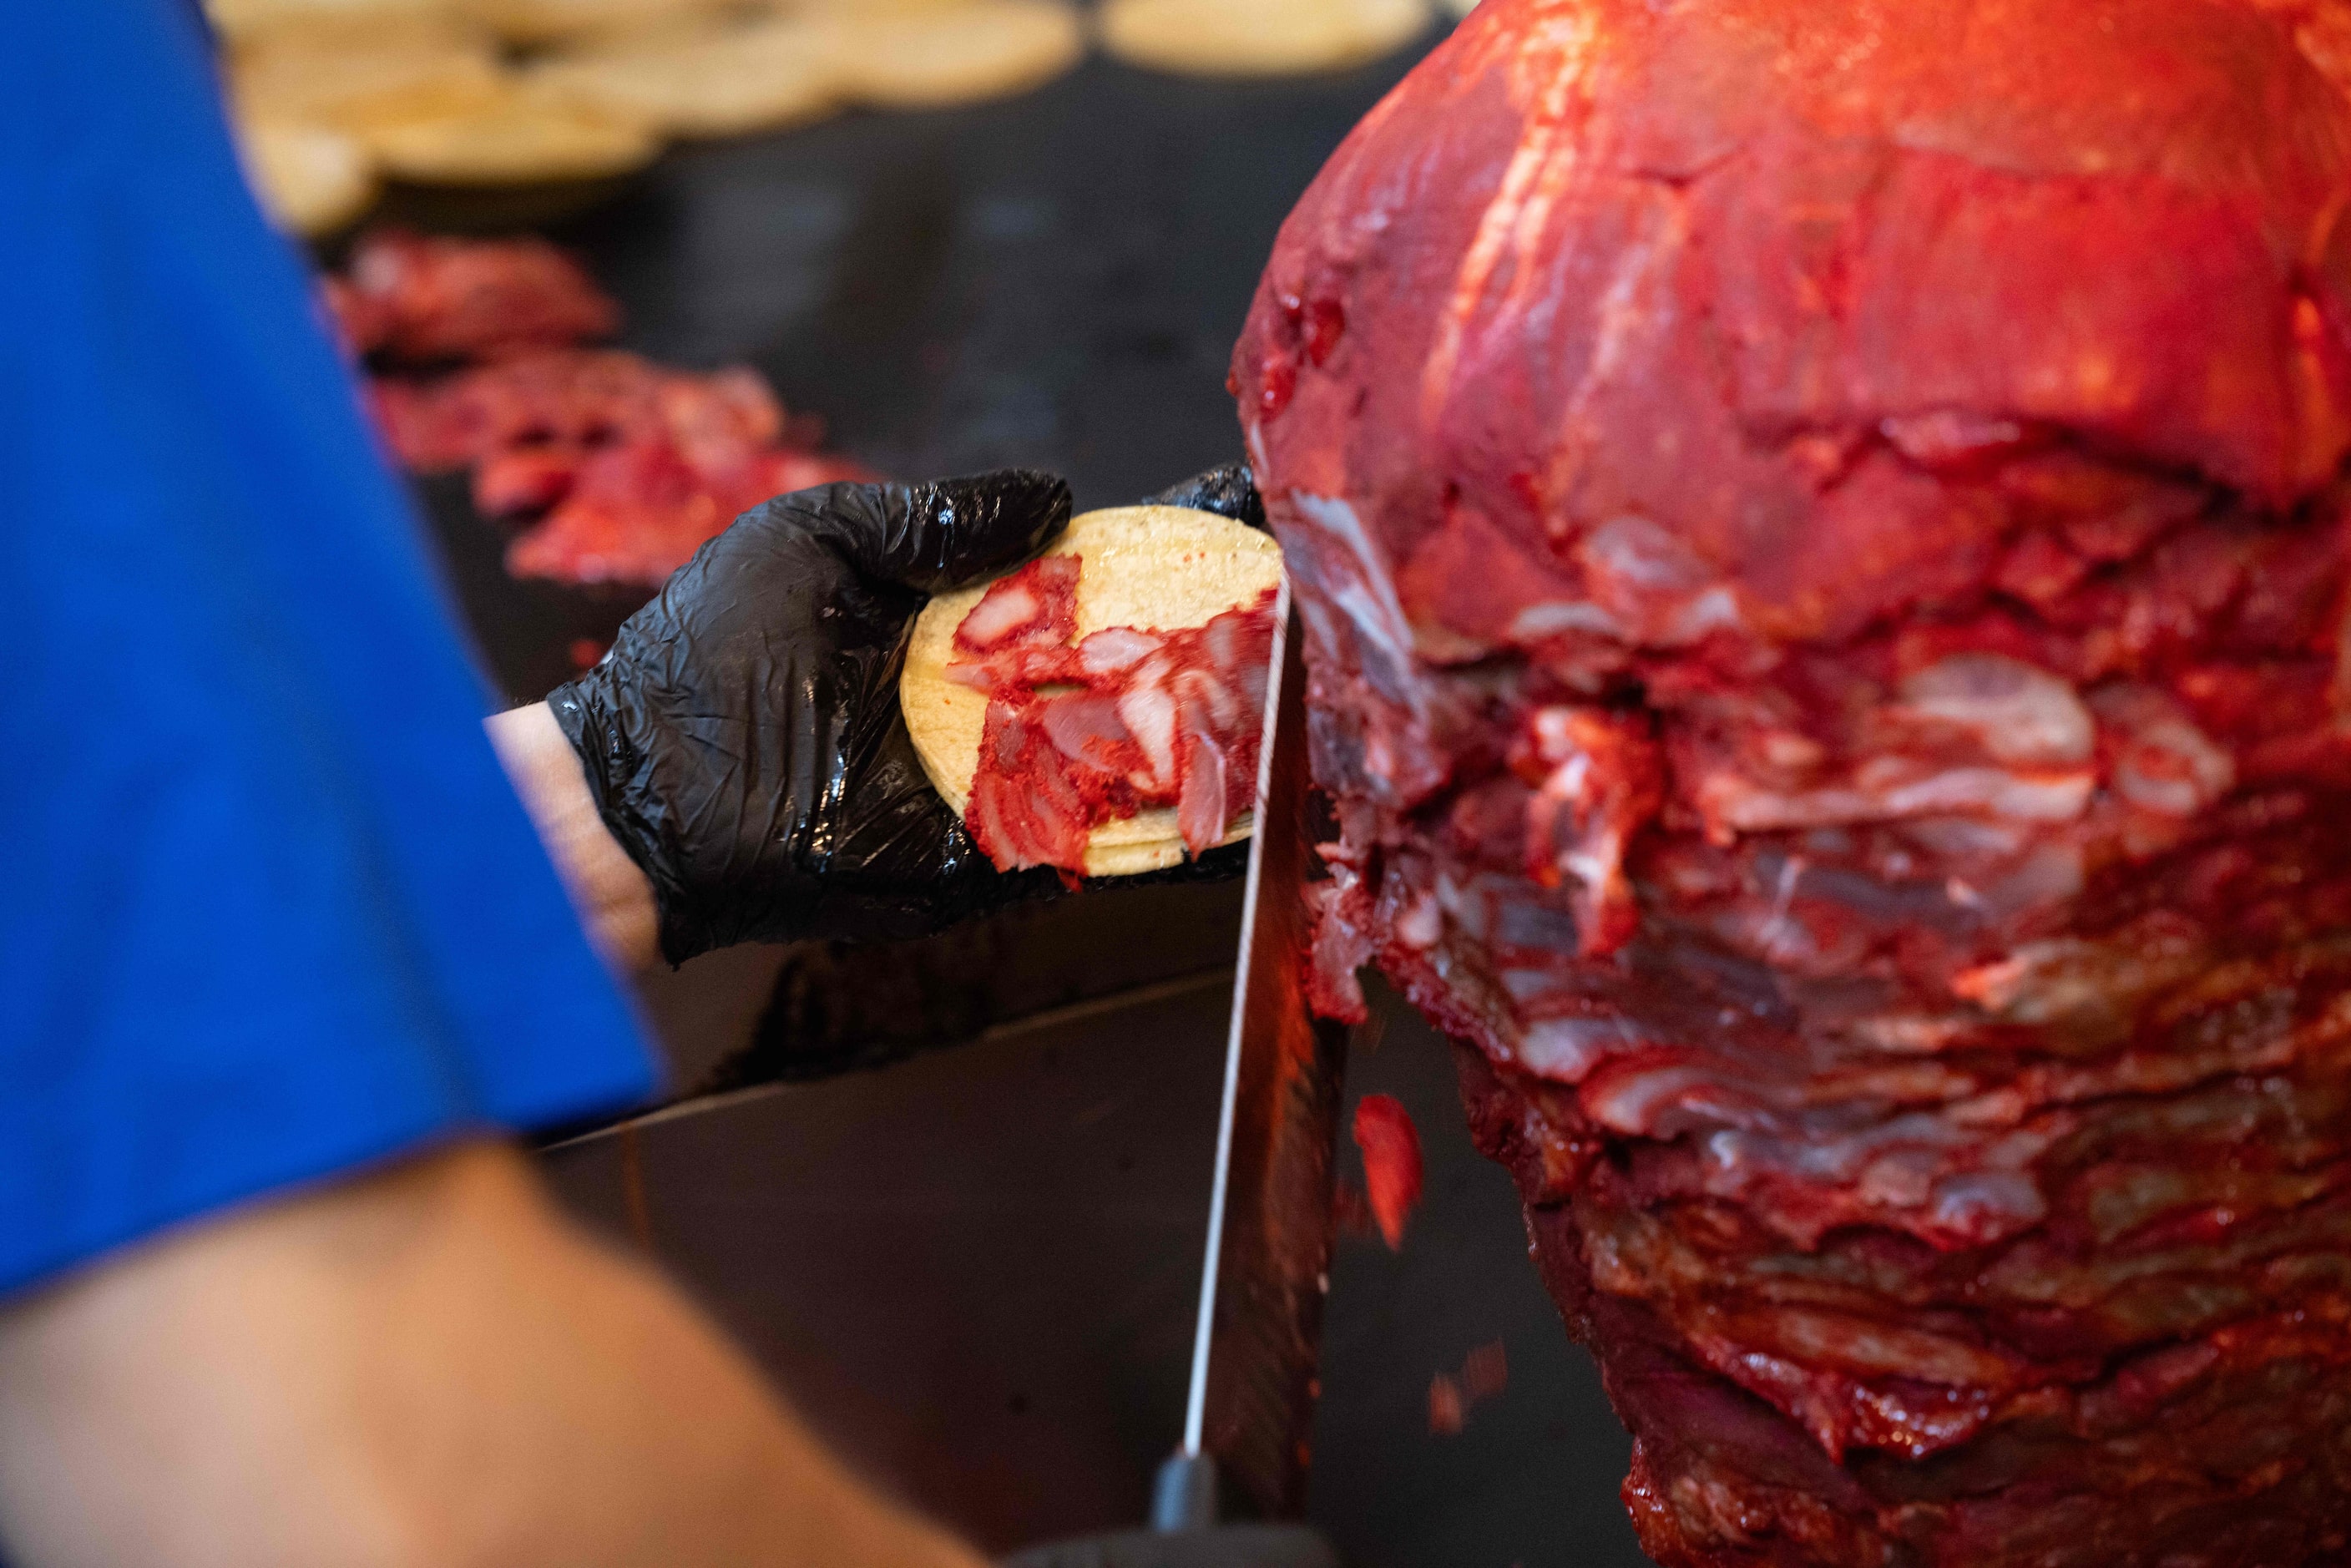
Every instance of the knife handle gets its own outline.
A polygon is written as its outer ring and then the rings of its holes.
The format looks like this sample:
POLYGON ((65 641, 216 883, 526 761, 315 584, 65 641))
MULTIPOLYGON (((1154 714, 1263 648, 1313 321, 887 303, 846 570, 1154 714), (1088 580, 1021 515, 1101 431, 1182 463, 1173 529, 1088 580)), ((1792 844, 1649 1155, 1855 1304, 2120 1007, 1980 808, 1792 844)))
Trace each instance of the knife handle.
POLYGON ((1163 1462, 1155 1478, 1150 1521, 1153 1531, 1168 1533, 1209 1528, 1217 1522, 1218 1504, 1216 1462, 1209 1454, 1177 1452, 1163 1462))

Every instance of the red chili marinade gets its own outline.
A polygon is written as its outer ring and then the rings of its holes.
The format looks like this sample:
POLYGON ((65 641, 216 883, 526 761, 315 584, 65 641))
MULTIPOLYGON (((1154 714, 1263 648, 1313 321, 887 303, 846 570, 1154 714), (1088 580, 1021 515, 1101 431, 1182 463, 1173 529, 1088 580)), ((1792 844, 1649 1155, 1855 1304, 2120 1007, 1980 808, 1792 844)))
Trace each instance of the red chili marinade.
POLYGON ((989 695, 967 820, 979 845, 1000 870, 1051 864, 1071 880, 1081 874, 1092 829, 1153 807, 1175 806, 1185 848, 1196 856, 1222 842, 1232 818, 1246 810, 1253 789, 1272 634, 1272 590, 1250 606, 1219 614, 1201 628, 1164 631, 1110 627, 1077 640, 1075 599, 1081 558, 1046 556, 996 581, 957 628, 947 677, 989 695))
POLYGON ((1637 1441, 1625 1495, 1647 1552, 1668 1568, 2277 1568, 2344 1560, 2351 1522, 2351 250, 2335 221, 2351 183, 2351 109, 2313 65, 2351 60, 2351 7, 2167 1, 1994 8, 1942 0, 1488 0, 1348 141, 1285 225, 1235 359, 1234 392, 1304 622, 1314 764, 1341 819, 1316 957, 1321 999, 1360 1011, 1353 970, 1371 959, 1453 1037, 1474 1135, 1518 1180, 1542 1276, 1637 1441))

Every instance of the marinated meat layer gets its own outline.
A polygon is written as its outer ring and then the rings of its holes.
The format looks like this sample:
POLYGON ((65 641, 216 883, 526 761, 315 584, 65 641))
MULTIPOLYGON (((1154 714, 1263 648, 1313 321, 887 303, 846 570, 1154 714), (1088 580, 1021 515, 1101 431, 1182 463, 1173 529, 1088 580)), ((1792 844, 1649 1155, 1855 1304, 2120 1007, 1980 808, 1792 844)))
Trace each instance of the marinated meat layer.
POLYGON ((2351 386, 2351 111, 2321 71, 2335 9, 2152 0, 1992 5, 1945 0, 1490 0, 1351 136, 1284 228, 1234 361, 1244 424, 1306 623, 1315 763, 1343 822, 1317 951, 1322 1000, 1360 1009, 1352 970, 1372 958, 1458 1041, 1473 1130, 1518 1178, 1545 1280, 1638 1440, 1625 1494, 1649 1552, 1677 1564, 2292 1564, 2339 1559, 2351 1529, 2351 685, 2345 653, 2351 386))

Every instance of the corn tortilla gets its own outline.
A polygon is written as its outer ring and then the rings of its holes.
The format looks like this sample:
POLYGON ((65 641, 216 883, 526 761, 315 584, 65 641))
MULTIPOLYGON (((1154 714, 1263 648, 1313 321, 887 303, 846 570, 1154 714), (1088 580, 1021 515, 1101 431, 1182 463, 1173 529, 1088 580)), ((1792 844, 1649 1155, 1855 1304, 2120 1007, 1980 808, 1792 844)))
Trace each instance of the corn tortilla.
MULTIPOLYGON (((1079 516, 1048 553, 1081 558, 1076 603, 1079 637, 1115 625, 1173 631, 1201 626, 1220 613, 1249 606, 1280 580, 1280 550, 1270 536, 1213 513, 1155 506, 1106 509, 1079 516)), ((967 811, 988 698, 946 677, 956 629, 987 591, 984 583, 935 598, 916 620, 901 686, 901 700, 914 747, 935 788, 960 815, 967 811)), ((1186 854, 1174 807, 1161 807, 1094 828, 1083 865, 1089 876, 1126 875, 1176 865, 1186 854)), ((1250 823, 1245 814, 1228 830, 1227 843, 1247 837, 1250 823)))
POLYGON ((413 56, 456 52, 494 53, 496 40, 482 26, 447 8, 412 7, 384 11, 355 10, 336 5, 273 14, 226 35, 226 47, 233 59, 246 61, 271 54, 413 56))
POLYGON ((778 129, 820 119, 840 108, 840 77, 823 29, 786 19, 748 25, 622 36, 576 52, 550 56, 528 69, 527 80, 549 99, 643 122, 666 136, 718 137, 778 129))
POLYGON ((437 20, 450 16, 454 0, 204 0, 204 9, 210 23, 225 37, 235 40, 269 29, 314 24, 397 27, 418 19, 437 20))
POLYGON ((282 230, 314 238, 341 229, 368 207, 377 193, 377 180, 371 157, 357 138, 328 127, 292 120, 239 120, 236 128, 239 152, 249 180, 266 212, 282 230))
POLYGON ((662 141, 641 122, 615 118, 578 105, 549 101, 532 92, 508 91, 484 101, 465 103, 366 127, 361 135, 387 176, 417 183, 453 186, 506 186, 555 181, 601 179, 630 172, 649 164, 661 152, 662 141))
POLYGON ((1100 32, 1106 51, 1132 65, 1175 74, 1218 77, 1286 76, 1342 70, 1373 63, 1419 37, 1431 21, 1426 0, 1107 0, 1100 14, 1100 32))
POLYGON ((972 0, 775 0, 770 8, 773 14, 804 19, 842 16, 909 15, 930 15, 971 5, 972 0))
POLYGON ((434 30, 392 37, 376 47, 354 47, 334 29, 301 28, 263 33, 233 52, 228 73, 229 90, 240 112, 260 119, 301 120, 360 133, 371 123, 404 115, 410 104, 485 99, 505 88, 507 78, 492 46, 485 39, 434 30))
POLYGON ((461 0, 464 11, 516 45, 533 47, 710 17, 729 9, 727 0, 461 0))
POLYGON ((874 9, 832 6, 810 13, 809 21, 828 30, 846 94, 856 102, 879 108, 916 109, 946 107, 1015 95, 1036 88, 1072 68, 1085 54, 1085 32, 1075 8, 1058 0, 967 0, 961 4, 915 7, 891 5, 874 9))

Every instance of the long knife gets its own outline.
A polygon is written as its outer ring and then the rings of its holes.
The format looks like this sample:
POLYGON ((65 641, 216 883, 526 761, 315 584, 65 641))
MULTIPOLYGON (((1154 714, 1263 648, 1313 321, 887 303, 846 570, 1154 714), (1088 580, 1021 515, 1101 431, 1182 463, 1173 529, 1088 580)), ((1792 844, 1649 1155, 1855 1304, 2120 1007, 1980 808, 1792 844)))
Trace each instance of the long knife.
POLYGON ((1271 1521, 1301 1513, 1332 1232, 1332 1148, 1343 1071, 1346 1029, 1313 1017, 1303 991, 1311 931, 1304 895, 1314 851, 1305 727, 1305 677, 1295 612, 1286 582, 1279 597, 1217 1140, 1207 1248, 1182 1448, 1161 1468, 1155 1489, 1152 1526, 1165 1531, 1205 1527, 1228 1510, 1271 1521))

